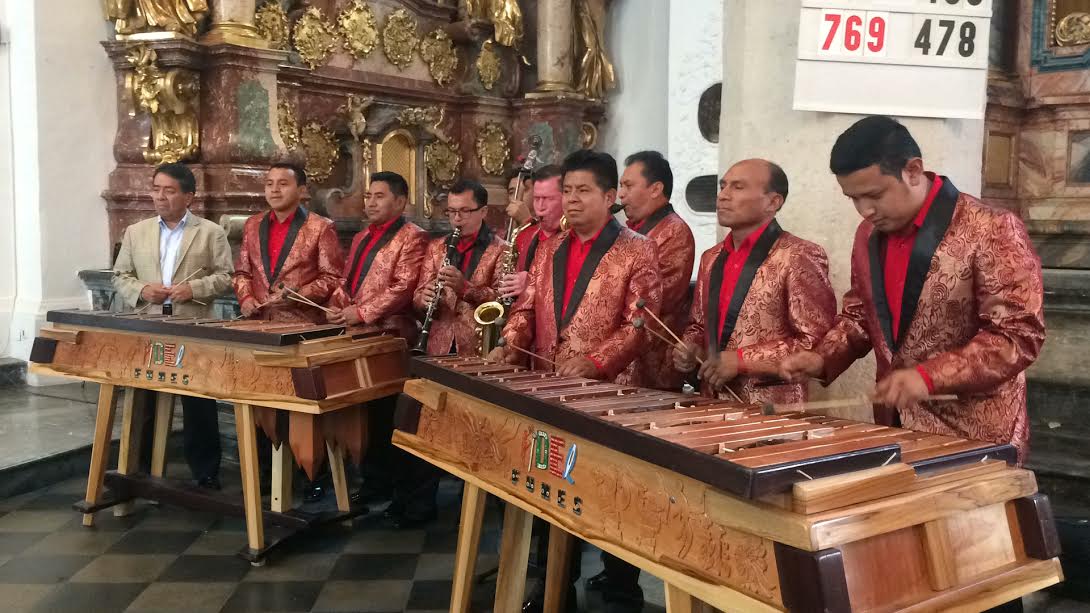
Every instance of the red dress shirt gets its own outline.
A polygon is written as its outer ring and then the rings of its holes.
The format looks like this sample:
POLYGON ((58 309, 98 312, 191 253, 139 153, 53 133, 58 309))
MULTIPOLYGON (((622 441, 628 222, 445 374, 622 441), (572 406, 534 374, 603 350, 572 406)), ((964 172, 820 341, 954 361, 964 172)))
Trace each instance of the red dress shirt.
POLYGON ((282 222, 280 222, 274 212, 270 210, 269 217, 269 231, 268 244, 270 265, 274 268, 279 260, 279 256, 291 225, 298 210, 298 208, 282 222))
POLYGON ((354 295, 361 280, 359 276, 362 267, 370 251, 399 217, 395 217, 380 225, 372 224, 367 228, 368 238, 366 243, 362 248, 351 274, 352 283, 351 290, 352 294, 354 295))
MULTIPOLYGON (((884 267, 883 268, 884 286, 891 317, 891 324, 894 341, 899 338, 901 322, 900 318, 909 262, 917 235, 942 184, 942 178, 928 171, 926 175, 932 182, 932 186, 922 206, 916 216, 906 229, 896 234, 888 234, 886 238, 884 267)), ((933 384, 929 375, 921 365, 915 368, 924 380, 929 390, 933 392, 933 384)))
POLYGON ((565 285, 562 310, 562 318, 566 311, 576 282, 591 248, 604 229, 604 225, 591 239, 583 242, 573 231, 570 236, 567 267, 565 273, 565 285))
MULTIPOLYGON (((744 239, 740 245, 735 246, 732 232, 724 239, 723 248, 728 254, 724 267, 719 297, 719 320, 718 324, 719 336, 721 337, 726 320, 728 310, 735 291, 738 280, 746 262, 754 246, 771 222, 770 220, 744 239)), ((743 363, 743 352, 740 347, 737 351, 738 367, 740 373, 743 363)))
POLYGON ((468 255, 472 250, 477 240, 479 233, 479 229, 478 231, 468 236, 464 236, 461 238, 456 246, 457 252, 462 255, 461 270, 464 276, 465 275, 469 265, 469 263, 472 258, 468 255))

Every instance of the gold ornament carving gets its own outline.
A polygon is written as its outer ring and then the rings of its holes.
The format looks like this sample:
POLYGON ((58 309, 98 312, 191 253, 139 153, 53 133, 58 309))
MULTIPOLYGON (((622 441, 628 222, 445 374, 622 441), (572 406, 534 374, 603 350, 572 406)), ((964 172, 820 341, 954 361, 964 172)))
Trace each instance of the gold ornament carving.
POLYGON ((268 0, 255 12, 255 26, 259 35, 268 41, 270 48, 284 50, 288 49, 290 45, 289 37, 288 16, 279 2, 275 0, 268 0))
POLYGON ((279 132, 282 140, 289 151, 298 149, 300 145, 300 127, 297 118, 297 112, 295 104, 286 99, 281 99, 278 103, 278 118, 279 132))
POLYGON ((402 126, 419 126, 427 133, 444 142, 450 142, 451 138, 440 127, 444 120, 446 110, 442 107, 433 105, 426 107, 412 107, 404 109, 398 114, 398 120, 402 126))
POLYGON ((320 10, 316 7, 310 7, 303 14, 296 23, 293 32, 293 36, 295 47, 301 58, 312 70, 323 64, 332 53, 338 40, 338 35, 336 29, 326 21, 320 10))
POLYGON ((614 68, 606 52, 605 27, 607 18, 605 4, 605 0, 575 0, 575 8, 578 54, 580 58, 576 90, 589 98, 600 100, 604 98, 607 92, 616 87, 616 80, 614 68))
POLYGON ((1055 28, 1055 37, 1057 45, 1062 46, 1072 46, 1090 43, 1090 13, 1082 12, 1073 12, 1064 17, 1055 28))
POLYGON ((429 179, 436 185, 443 188, 449 188, 459 176, 463 159, 461 155, 452 143, 437 140, 427 144, 424 148, 424 161, 429 179))
POLYGON ((367 125, 366 112, 374 100, 374 96, 358 96, 353 94, 349 96, 344 104, 338 108, 338 113, 342 115, 354 140, 358 142, 364 139, 367 125))
POLYGON ((587 122, 583 122, 580 129, 581 141, 581 145, 583 149, 592 149, 597 142, 598 134, 598 129, 593 123, 587 122))
POLYGON ((445 85, 452 81, 455 72, 458 66, 458 57, 455 51, 452 39, 443 30, 434 30, 425 36, 420 45, 420 56, 428 65, 430 74, 439 85, 445 85))
POLYGON ((151 118, 151 132, 148 144, 144 149, 143 155, 146 161, 152 164, 176 162, 192 158, 199 150, 199 125, 198 116, 200 87, 199 76, 195 72, 177 68, 164 71, 156 65, 157 55, 153 49, 141 45, 130 50, 126 58, 133 69, 125 75, 126 88, 136 109, 148 113, 151 118))
POLYGON ((300 131, 300 147, 305 157, 305 168, 307 175, 317 182, 321 182, 330 177, 339 157, 339 147, 333 132, 316 122, 310 122, 300 131))
POLYGON ((510 147, 508 137, 498 122, 488 122, 479 133, 476 140, 476 151, 483 170, 490 175, 501 175, 506 168, 510 155, 510 147))
POLYGON ((207 0, 104 0, 106 19, 114 22, 116 35, 119 40, 132 39, 158 39, 182 36, 192 38, 197 34, 197 24, 209 11, 207 0))
POLYGON ((362 0, 353 0, 339 15, 337 21, 343 41, 344 48, 356 59, 361 59, 369 55, 374 49, 378 41, 379 35, 375 16, 369 5, 362 0))
POLYGON ((509 47, 517 47, 523 36, 523 15, 517 0, 464 0, 464 10, 467 18, 471 20, 489 22, 493 25, 495 41, 501 45, 509 47))
POLYGON ((501 74, 501 62, 498 54, 493 47, 493 42, 490 40, 484 43, 475 64, 478 72, 478 77, 485 90, 491 90, 499 79, 501 74))
POLYGON ((384 51, 388 60, 400 69, 403 69, 411 63, 414 51, 419 41, 417 33, 417 23, 415 18, 402 8, 389 15, 382 33, 384 51))

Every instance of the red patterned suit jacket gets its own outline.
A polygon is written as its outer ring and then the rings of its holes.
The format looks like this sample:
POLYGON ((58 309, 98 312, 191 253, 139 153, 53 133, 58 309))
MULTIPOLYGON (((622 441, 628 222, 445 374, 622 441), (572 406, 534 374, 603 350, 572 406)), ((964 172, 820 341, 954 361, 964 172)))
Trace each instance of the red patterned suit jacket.
MULTIPOLYGON (((440 304, 434 314, 428 340, 427 353, 432 356, 449 354, 453 343, 459 355, 478 356, 478 344, 473 313, 477 306, 485 302, 496 300, 498 296, 496 289, 498 282, 496 267, 507 243, 493 232, 489 226, 482 225, 473 249, 466 256, 471 258, 468 266, 466 288, 462 297, 456 297, 450 288, 444 288, 440 304)), ((445 257, 447 236, 434 239, 428 244, 418 284, 413 297, 413 306, 422 316, 428 307, 422 296, 422 288, 434 286, 440 266, 445 257)))
MULTIPOLYGON (((251 300, 261 304, 278 291, 281 282, 318 304, 325 304, 339 284, 344 257, 332 221, 299 207, 291 224, 277 262, 270 262, 268 249, 269 217, 272 213, 268 211, 251 216, 244 225, 243 238, 232 281, 240 305, 251 300)), ((319 309, 292 300, 285 308, 259 310, 253 317, 268 320, 326 323, 325 314, 319 309)))
MULTIPOLYGON (((828 262, 824 248, 783 231, 773 220, 758 240, 745 264, 729 306, 723 332, 730 330, 726 339, 719 338, 718 323, 720 319, 719 301, 722 278, 722 263, 716 266, 723 251, 723 242, 702 253, 695 294, 683 340, 706 347, 709 355, 724 351, 741 350, 744 363, 777 363, 784 357, 797 351, 812 349, 831 327, 836 315, 836 300, 828 278, 828 262)), ((773 386, 758 386, 758 378, 742 374, 731 383, 731 388, 746 402, 801 402, 807 398, 805 383, 773 386)))
MULTIPOLYGON (((646 331, 631 326, 632 319, 643 316, 635 304, 641 298, 645 300, 647 309, 659 310, 662 296, 658 264, 653 243, 611 219, 591 248, 582 272, 576 282, 569 301, 567 316, 562 321, 561 314, 571 231, 561 232, 540 245, 530 271, 530 285, 514 304, 503 335, 507 342, 533 351, 557 363, 579 356, 588 356, 601 366, 600 379, 614 381, 647 346, 646 331)), ((552 369, 550 364, 536 364, 537 368, 552 369)), ((640 381, 629 380, 624 383, 639 385, 640 381)))
MULTIPOLYGON (((661 318, 674 333, 681 337, 688 321, 691 299, 689 291, 695 256, 695 243, 693 235, 687 223, 667 204, 647 218, 637 232, 651 239, 655 245, 659 264, 662 287, 662 299, 661 318)), ((673 346, 652 335, 648 335, 648 348, 637 360, 632 363, 617 380, 623 383, 639 380, 646 386, 662 389, 680 389, 684 376, 673 367, 672 356, 673 346)), ((672 338, 651 318, 645 316, 646 324, 667 338, 672 338)))
POLYGON ((351 289, 356 280, 350 277, 362 255, 362 249, 369 237, 367 230, 358 233, 354 238, 344 267, 340 285, 331 298, 331 304, 338 308, 354 305, 362 323, 361 330, 379 330, 396 329, 410 347, 416 342, 418 323, 411 307, 414 293, 417 286, 427 246, 428 236, 423 229, 401 217, 387 230, 359 265, 359 283, 354 295, 351 289))
POLYGON ((900 316, 900 339, 892 340, 891 316, 885 295, 883 267, 884 235, 867 222, 860 223, 853 246, 851 284, 836 323, 817 348, 825 360, 826 381, 831 381, 856 360, 874 349, 879 380, 897 369, 922 365, 932 380, 935 394, 958 394, 959 401, 921 403, 899 414, 905 428, 1016 446, 1020 463, 1027 457, 1029 432, 1024 371, 1037 357, 1045 337, 1043 314, 1043 285, 1040 263, 1021 220, 1015 214, 983 204, 975 198, 959 192, 946 177, 929 210, 911 253, 900 316))

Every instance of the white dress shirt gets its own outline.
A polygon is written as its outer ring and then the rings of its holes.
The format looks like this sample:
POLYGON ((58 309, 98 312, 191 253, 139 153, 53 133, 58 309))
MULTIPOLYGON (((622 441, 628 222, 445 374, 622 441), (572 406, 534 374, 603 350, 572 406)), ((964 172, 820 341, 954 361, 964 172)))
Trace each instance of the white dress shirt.
MULTIPOLYGON (((160 233, 159 237, 160 257, 160 265, 162 284, 166 287, 171 287, 174 273, 179 255, 184 229, 189 219, 188 210, 183 217, 172 230, 160 216, 159 223, 160 233)), ((171 304, 169 298, 163 304, 171 304)))

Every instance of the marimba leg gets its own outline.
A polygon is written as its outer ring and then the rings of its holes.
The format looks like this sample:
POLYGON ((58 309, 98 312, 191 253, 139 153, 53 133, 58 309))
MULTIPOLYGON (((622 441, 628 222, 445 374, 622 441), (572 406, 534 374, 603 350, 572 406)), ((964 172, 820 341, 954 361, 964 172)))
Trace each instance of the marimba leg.
POLYGON ((669 583, 665 583, 665 601, 667 613, 712 613, 717 610, 698 599, 677 587, 669 583))
POLYGON ((282 441, 279 446, 274 447, 272 451, 272 477, 270 503, 271 511, 284 513, 291 510, 293 506, 293 481, 294 468, 292 451, 287 441, 282 441))
POLYGON ((571 563, 570 559, 573 554, 575 540, 573 536, 558 526, 550 524, 543 608, 544 613, 562 613, 566 608, 571 563))
POLYGON ((450 612, 461 613, 468 611, 476 572, 476 565, 487 495, 485 491, 469 483, 464 484, 458 537, 455 560, 450 612))
POLYGON ((494 611, 521 611, 525 587, 531 538, 532 514, 509 502, 506 506, 502 531, 494 611))
MULTIPOLYGON (((102 492, 112 433, 117 390, 113 384, 100 384, 92 451, 85 497, 87 503, 93 505, 98 503, 102 492)), ((83 519, 83 525, 89 527, 94 525, 94 513, 85 513, 83 519)))
MULTIPOLYGON (((118 474, 127 475, 136 472, 139 464, 143 437, 141 427, 144 423, 144 416, 146 412, 145 390, 131 387, 127 389, 123 404, 122 427, 117 468, 118 474)), ((119 504, 113 508, 114 517, 121 517, 129 515, 133 512, 134 504, 131 500, 119 504)))
POLYGON ((259 479, 259 472, 255 424, 253 406, 249 404, 235 404, 235 412, 239 457, 242 481, 248 542, 251 553, 257 554, 265 548, 259 479))
POLYGON ((344 459, 342 450, 337 444, 326 441, 326 446, 328 458, 330 465, 330 470, 337 502, 338 510, 345 513, 351 510, 350 497, 345 474, 344 459))
POLYGON ((172 427, 175 398, 173 394, 162 392, 156 392, 156 398, 153 443, 151 465, 151 475, 162 478, 165 474, 167 444, 172 427))

